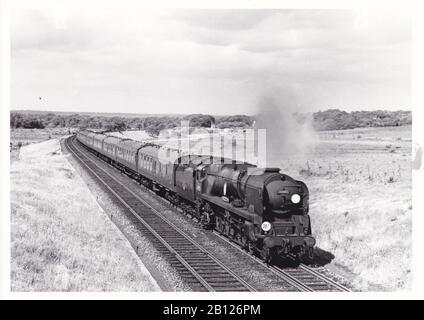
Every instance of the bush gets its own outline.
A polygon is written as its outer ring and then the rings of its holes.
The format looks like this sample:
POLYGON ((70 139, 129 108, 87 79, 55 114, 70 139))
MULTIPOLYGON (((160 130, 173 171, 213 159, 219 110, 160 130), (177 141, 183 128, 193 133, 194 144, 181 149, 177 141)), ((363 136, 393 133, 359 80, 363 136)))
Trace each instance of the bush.
POLYGON ((181 119, 184 120, 189 121, 189 126, 192 127, 203 127, 210 128, 215 122, 215 118, 209 115, 196 114, 192 114, 184 117, 181 119))
POLYGON ((331 109, 324 111, 320 111, 313 114, 313 125, 316 130, 333 130, 350 129, 364 127, 400 126, 401 125, 412 124, 412 113, 409 111, 387 111, 383 110, 369 111, 354 111, 350 113, 336 109, 331 109))

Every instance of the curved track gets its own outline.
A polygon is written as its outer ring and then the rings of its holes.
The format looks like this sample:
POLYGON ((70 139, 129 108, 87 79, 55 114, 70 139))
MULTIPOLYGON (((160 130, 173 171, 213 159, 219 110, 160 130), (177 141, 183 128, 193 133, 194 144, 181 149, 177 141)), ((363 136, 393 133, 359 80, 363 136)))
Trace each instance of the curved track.
POLYGON ((155 244, 158 250, 164 254, 171 265, 178 273, 184 281, 195 291, 254 291, 256 290, 193 240, 183 231, 177 227, 157 210, 98 165, 87 156, 86 151, 80 147, 73 136, 65 140, 65 145, 76 158, 125 208, 127 213, 135 217, 141 224, 146 234, 155 244))
MULTIPOLYGON (((256 291, 255 289, 222 263, 184 232, 143 199, 124 184, 92 160, 95 156, 79 143, 73 136, 65 140, 65 144, 69 150, 76 158, 107 190, 111 194, 124 206, 128 214, 136 218, 140 223, 140 227, 145 235, 149 237, 156 247, 167 259, 171 265, 179 274, 183 280, 195 291, 256 291)), ((227 238, 214 231, 217 236, 260 265, 266 270, 276 276, 295 290, 308 292, 323 291, 351 291, 349 289, 332 279, 305 265, 301 264, 295 268, 281 268, 274 266, 268 266, 258 257, 251 255, 227 238)))

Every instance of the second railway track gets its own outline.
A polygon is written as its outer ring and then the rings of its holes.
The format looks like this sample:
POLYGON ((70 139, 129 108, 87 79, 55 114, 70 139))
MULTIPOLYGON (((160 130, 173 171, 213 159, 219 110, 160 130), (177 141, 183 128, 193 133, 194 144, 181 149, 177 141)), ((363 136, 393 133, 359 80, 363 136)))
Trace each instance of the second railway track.
MULTIPOLYGON (((249 284, 204 248, 152 206, 124 184, 100 166, 93 160, 95 156, 79 144, 75 138, 71 137, 65 140, 65 145, 76 158, 107 190, 111 194, 124 206, 128 214, 134 217, 140 222, 140 226, 144 234, 149 237, 163 255, 184 281, 195 291, 256 291, 254 287, 249 284)), ((218 234, 219 237, 250 258, 269 272, 283 281, 295 290, 308 292, 317 291, 350 291, 347 287, 307 266, 302 264, 295 268, 280 268, 273 266, 268 266, 261 260, 249 254, 228 239, 218 234)))

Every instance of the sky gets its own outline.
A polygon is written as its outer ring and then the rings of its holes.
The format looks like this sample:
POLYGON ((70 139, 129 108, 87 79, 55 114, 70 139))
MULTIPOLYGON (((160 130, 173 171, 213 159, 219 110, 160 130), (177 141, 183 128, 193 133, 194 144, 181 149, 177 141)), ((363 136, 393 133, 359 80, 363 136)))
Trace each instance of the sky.
POLYGON ((134 2, 117 1, 111 6, 102 5, 103 1, 18 1, 13 4, 11 19, 11 97, 12 109, 125 113, 201 113, 220 115, 261 113, 262 102, 270 99, 283 109, 306 112, 336 108, 346 110, 411 109, 411 36, 410 19, 401 13, 359 10, 260 10, 148 9, 137 6, 134 2))

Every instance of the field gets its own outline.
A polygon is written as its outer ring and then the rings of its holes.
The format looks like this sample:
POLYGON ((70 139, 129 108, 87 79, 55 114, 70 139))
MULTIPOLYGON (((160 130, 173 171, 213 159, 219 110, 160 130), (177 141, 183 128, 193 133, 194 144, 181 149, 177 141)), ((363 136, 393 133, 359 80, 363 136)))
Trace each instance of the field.
POLYGON ((39 143, 35 143, 21 148, 20 159, 11 163, 11 291, 158 291, 159 287, 140 261, 125 238, 113 224, 98 205, 85 184, 61 152, 58 138, 39 143))
POLYGON ((313 230, 320 248, 332 253, 335 257, 331 265, 338 271, 344 271, 360 290, 389 290, 410 289, 412 280, 412 209, 411 126, 403 127, 379 128, 324 132, 319 134, 319 141, 311 151, 297 158, 290 159, 280 164, 282 168, 294 177, 305 181, 310 189, 311 217, 313 221, 313 230))
POLYGON ((11 129, 10 134, 10 155, 11 163, 19 159, 20 152, 20 148, 27 145, 44 141, 55 138, 60 138, 61 136, 73 133, 75 129, 60 128, 48 129, 24 129, 21 128, 17 129, 11 129))
POLYGON ((18 128, 20 129, 15 129, 11 130, 10 135, 10 141, 14 147, 20 142, 22 146, 30 144, 43 141, 54 138, 57 138, 67 134, 73 133, 74 129, 61 128, 47 129, 24 129, 18 128))

